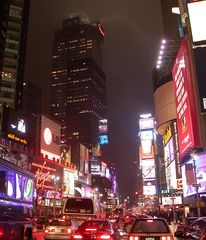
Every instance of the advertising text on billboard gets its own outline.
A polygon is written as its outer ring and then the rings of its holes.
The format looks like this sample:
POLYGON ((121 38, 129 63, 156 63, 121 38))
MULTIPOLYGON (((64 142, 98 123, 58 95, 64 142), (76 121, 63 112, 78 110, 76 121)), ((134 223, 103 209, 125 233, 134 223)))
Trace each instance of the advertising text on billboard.
POLYGON ((188 45, 187 40, 182 40, 172 72, 174 84, 175 93, 176 107, 177 116, 178 134, 179 138, 180 154, 183 155, 187 150, 191 148, 199 145, 199 138, 198 127, 194 128, 194 125, 197 120, 197 111, 195 107, 194 89, 193 87, 191 75, 191 68, 189 60, 188 49, 188 45))

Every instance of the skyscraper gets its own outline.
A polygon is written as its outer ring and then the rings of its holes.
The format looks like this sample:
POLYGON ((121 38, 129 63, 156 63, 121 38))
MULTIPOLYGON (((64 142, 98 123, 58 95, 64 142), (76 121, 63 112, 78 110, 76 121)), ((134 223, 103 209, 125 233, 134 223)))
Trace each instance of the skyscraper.
POLYGON ((26 44, 28 24, 30 1, 28 0, 2 0, 0 6, 0 28, 1 32, 0 39, 0 101, 1 106, 4 102, 7 106, 18 109, 21 109, 22 103, 22 95, 24 83, 25 49, 26 44))
POLYGON ((82 13, 81 14, 71 15, 70 18, 64 20, 62 29, 56 31, 54 45, 53 44, 52 67, 51 92, 51 116, 55 118, 61 125, 61 141, 62 145, 72 146, 73 144, 80 143, 84 144, 89 149, 98 142, 98 127, 99 119, 106 118, 106 82, 105 75, 102 69, 102 46, 104 39, 104 30, 99 22, 90 23, 88 17, 82 13))

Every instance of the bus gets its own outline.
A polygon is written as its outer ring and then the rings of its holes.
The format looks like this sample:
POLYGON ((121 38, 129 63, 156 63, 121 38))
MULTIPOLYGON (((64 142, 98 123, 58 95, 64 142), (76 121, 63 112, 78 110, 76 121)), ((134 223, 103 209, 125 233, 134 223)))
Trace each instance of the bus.
POLYGON ((97 217, 97 211, 96 213, 94 202, 92 198, 84 197, 68 197, 64 200, 62 214, 64 218, 71 217, 73 217, 80 223, 84 221, 89 219, 93 219, 97 217))

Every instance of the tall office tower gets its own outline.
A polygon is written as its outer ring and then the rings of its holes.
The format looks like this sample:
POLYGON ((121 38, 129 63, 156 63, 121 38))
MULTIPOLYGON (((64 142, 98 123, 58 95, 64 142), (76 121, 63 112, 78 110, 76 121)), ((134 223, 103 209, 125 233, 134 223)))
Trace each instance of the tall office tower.
POLYGON ((62 145, 71 146, 80 143, 90 149, 98 142, 98 126, 99 120, 106 117, 106 82, 105 75, 102 69, 102 46, 104 39, 104 30, 99 22, 90 23, 88 17, 82 13, 81 14, 71 15, 70 18, 64 20, 62 29, 56 31, 53 49, 52 64, 51 95, 51 114, 61 125, 61 141, 62 145))
POLYGON ((28 23, 29 14, 30 0, 1 0, 0 7, 0 28, 1 32, 0 39, 0 103, 1 105, 5 103, 7 106, 18 109, 21 109, 22 101, 22 94, 24 82, 25 51, 28 23))
POLYGON ((22 111, 28 115, 33 115, 31 116, 37 117, 42 111, 41 112, 42 96, 42 92, 40 88, 33 83, 29 81, 28 82, 24 84, 23 93, 23 94, 22 111))

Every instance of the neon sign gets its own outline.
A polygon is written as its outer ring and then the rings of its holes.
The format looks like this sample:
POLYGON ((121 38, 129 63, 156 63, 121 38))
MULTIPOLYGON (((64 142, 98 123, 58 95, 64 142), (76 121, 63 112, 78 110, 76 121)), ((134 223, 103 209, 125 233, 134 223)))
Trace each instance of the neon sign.
POLYGON ((8 136, 8 138, 12 139, 21 143, 26 144, 28 143, 27 140, 23 139, 19 137, 18 137, 14 134, 9 133, 7 136, 8 136))

